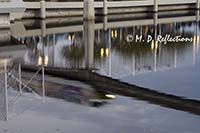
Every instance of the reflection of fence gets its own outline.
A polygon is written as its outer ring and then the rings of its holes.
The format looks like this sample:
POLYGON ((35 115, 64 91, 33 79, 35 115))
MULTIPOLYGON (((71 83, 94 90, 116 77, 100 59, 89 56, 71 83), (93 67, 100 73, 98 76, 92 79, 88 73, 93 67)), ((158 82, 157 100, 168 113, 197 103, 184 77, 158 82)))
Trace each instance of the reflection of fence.
POLYGON ((7 91, 7 67, 9 64, 8 65, 9 61, 10 60, 5 59, 1 59, 0 62, 0 82, 1 80, 0 85, 0 120, 6 121, 8 118, 8 106, 7 91))
POLYGON ((36 73, 26 82, 23 82, 22 77, 21 64, 19 63, 14 63, 9 59, 0 59, 0 120, 7 121, 8 119, 8 107, 10 107, 10 103, 12 103, 12 104, 16 102, 21 95, 22 97, 22 93, 25 89, 27 91, 33 92, 33 90, 29 85, 33 80, 39 73, 41 70, 42 72, 42 93, 43 99, 45 94, 44 89, 44 67, 40 67, 36 73), (10 91, 10 89, 17 92, 19 91, 20 92, 15 95, 14 98, 12 94, 12 99, 10 99, 8 101, 8 88, 10 91))

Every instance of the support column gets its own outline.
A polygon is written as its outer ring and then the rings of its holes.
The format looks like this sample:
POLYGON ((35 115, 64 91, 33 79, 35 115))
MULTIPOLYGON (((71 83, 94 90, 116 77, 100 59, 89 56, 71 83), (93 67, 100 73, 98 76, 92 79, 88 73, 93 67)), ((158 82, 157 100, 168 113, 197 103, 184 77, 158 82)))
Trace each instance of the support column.
POLYGON ((40 2, 40 17, 41 19, 45 19, 46 17, 46 9, 45 2, 46 1, 42 0, 40 2))
POLYGON ((105 15, 105 17, 108 13, 107 0, 104 0, 103 3, 103 15, 105 15))
POLYGON ((196 9, 199 9, 200 7, 200 0, 197 0, 196 7, 196 9))
POLYGON ((154 0, 154 5, 153 10, 154 12, 158 12, 158 0, 154 0))
POLYGON ((46 22, 47 21, 43 20, 41 22, 41 33, 42 37, 45 37, 46 39, 46 22))
POLYGON ((84 38, 85 54, 85 65, 86 69, 90 69, 94 68, 94 36, 95 32, 94 27, 94 20, 88 20, 90 21, 85 21, 84 24, 84 38))
POLYGON ((108 20, 107 16, 104 16, 103 25, 104 32, 105 31, 107 31, 108 27, 107 25, 108 21, 108 20))
POLYGON ((95 15, 94 4, 94 0, 84 0, 84 19, 88 20, 95 19, 95 15))

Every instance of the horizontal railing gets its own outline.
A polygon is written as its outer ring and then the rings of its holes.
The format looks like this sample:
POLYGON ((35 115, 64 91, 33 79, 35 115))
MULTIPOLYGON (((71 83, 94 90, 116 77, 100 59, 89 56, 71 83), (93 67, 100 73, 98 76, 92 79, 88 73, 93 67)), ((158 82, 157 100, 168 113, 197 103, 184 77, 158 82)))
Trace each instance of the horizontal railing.
MULTIPOLYGON (((159 5, 169 5, 186 4, 194 4, 198 3, 199 0, 157 0, 144 0, 142 1, 107 1, 107 6, 108 8, 121 7, 137 7, 148 6, 152 6, 156 3, 155 2, 159 5)), ((64 8, 73 9, 79 9, 84 7, 84 6, 83 2, 45 2, 45 5, 47 9, 54 9, 61 8, 66 9, 64 8)), ((40 2, 25 2, 25 5, 27 9, 40 9, 40 2)), ((95 4, 94 3, 95 8, 103 8, 104 4, 104 2, 94 2, 95 4)))
MULTIPOLYGON (((172 23, 177 22, 175 23, 181 22, 196 21, 198 17, 195 15, 191 16, 187 16, 187 15, 185 16, 177 17, 159 18, 157 20, 153 19, 132 20, 131 21, 129 20, 113 22, 100 23, 96 23, 94 26, 94 29, 97 30, 107 28, 111 28, 126 27, 139 26, 150 25, 161 24, 172 23)), ((16 22, 15 25, 11 25, 14 27, 11 27, 11 32, 12 36, 16 37, 26 37, 35 36, 39 36, 43 33, 42 32, 40 28, 36 29, 29 29, 27 30, 24 25, 24 23, 19 21, 20 22, 16 22)), ((54 27, 49 28, 45 29, 46 34, 57 34, 71 32, 79 32, 83 31, 84 27, 83 25, 74 25, 72 26, 54 27)), ((48 23, 46 20, 45 23, 48 23)))

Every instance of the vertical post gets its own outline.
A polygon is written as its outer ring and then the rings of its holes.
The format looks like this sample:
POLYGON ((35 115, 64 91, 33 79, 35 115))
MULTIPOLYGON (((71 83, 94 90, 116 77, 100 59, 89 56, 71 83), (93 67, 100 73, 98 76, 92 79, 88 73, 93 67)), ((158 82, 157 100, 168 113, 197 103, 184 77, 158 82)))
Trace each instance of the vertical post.
POLYGON ((112 46, 111 48, 112 42, 111 38, 112 40, 111 35, 111 29, 109 29, 109 75, 111 78, 112 74, 112 61, 111 54, 111 50, 112 46))
POLYGON ((133 53, 133 62, 132 66, 133 64, 132 69, 133 72, 132 73, 134 77, 136 75, 135 62, 135 53, 133 53))
POLYGON ((92 19, 95 19, 94 3, 94 0, 84 0, 84 19, 88 20, 92 19))
POLYGON ((4 65, 4 69, 5 73, 4 76, 5 80, 4 78, 5 90, 5 96, 6 98, 5 97, 6 107, 6 122, 8 119, 8 103, 7 90, 8 89, 7 80, 8 75, 7 74, 7 62, 5 59, 4 65))
POLYGON ((107 0, 104 0, 103 3, 103 15, 105 15, 105 17, 108 13, 107 0))
POLYGON ((178 67, 177 66, 177 47, 175 46, 174 61, 174 68, 178 67))
POLYGON ((45 100, 45 75, 44 64, 42 67, 42 92, 43 100, 45 100))
POLYGON ((107 16, 104 16, 104 20, 103 23, 104 21, 103 26, 105 32, 107 30, 107 26, 108 20, 107 16))
POLYGON ((158 11, 158 0, 154 0, 154 5, 153 9, 154 7, 153 11, 156 12, 158 11))
POLYGON ((19 90, 21 94, 22 92, 22 85, 21 72, 21 64, 20 62, 18 66, 19 78, 19 90))
POLYGON ((88 21, 84 21, 84 37, 85 53, 85 67, 88 69, 94 68, 94 36, 95 32, 94 27, 94 20, 90 20, 88 21))
POLYGON ((42 37, 46 37, 46 22, 47 21, 43 20, 41 22, 41 33, 42 37))
POLYGON ((41 19, 45 19, 46 17, 46 13, 45 0, 41 0, 40 3, 40 17, 41 19))
POLYGON ((123 37, 122 28, 120 28, 120 41, 122 41, 123 37))
POLYGON ((43 43, 42 49, 43 53, 42 62, 42 90, 43 102, 45 99, 45 76, 44 63, 44 58, 45 60, 44 56, 45 52, 44 54, 44 45, 43 43))
MULTIPOLYGON (((157 38, 157 23, 158 22, 154 21, 154 71, 157 71, 157 47, 158 43, 157 38)), ((154 19, 157 18, 157 14, 155 14, 154 19)))
POLYGON ((197 0, 196 5, 196 9, 199 9, 200 7, 199 3, 200 5, 200 0, 197 0))

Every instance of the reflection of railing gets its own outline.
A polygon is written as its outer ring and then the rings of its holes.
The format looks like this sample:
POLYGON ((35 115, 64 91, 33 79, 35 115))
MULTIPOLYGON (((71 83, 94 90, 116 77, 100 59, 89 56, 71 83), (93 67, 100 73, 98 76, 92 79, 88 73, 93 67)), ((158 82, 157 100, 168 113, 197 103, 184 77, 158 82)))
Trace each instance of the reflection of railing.
MULTIPOLYGON (((114 22, 107 22, 107 18, 105 23, 96 23, 94 26, 95 30, 108 28, 112 28, 125 27, 137 26, 148 25, 154 25, 156 21, 156 24, 162 24, 176 22, 187 22, 188 20, 191 21, 196 21, 197 17, 198 16, 192 15, 194 16, 186 16, 176 17, 160 18, 148 19, 138 20, 134 20, 114 22)), ((19 37, 38 36, 45 32, 47 35, 50 34, 54 34, 70 32, 76 32, 83 31, 83 25, 76 25, 70 26, 56 27, 46 28, 46 26, 42 25, 45 28, 30 30, 26 30, 26 29, 23 22, 15 22, 14 25, 11 26, 11 35, 17 38, 18 37, 19 37)), ((44 21, 44 23, 47 23, 47 21, 44 21)))
MULTIPOLYGON (((178 0, 174 1, 170 0, 140 0, 136 1, 109 1, 107 2, 107 6, 108 8, 121 7, 129 7, 146 6, 153 6, 155 4, 162 5, 169 5, 186 4, 196 4, 197 2, 197 0, 189 0, 191 1, 185 0, 178 0), (157 1, 157 3, 154 2, 157 1)), ((72 9, 83 8, 83 2, 46 2, 46 8, 49 9, 60 9, 58 8, 67 9, 72 9)), ((38 2, 25 2, 26 8, 29 9, 40 9, 40 3, 38 2)), ((95 2, 95 8, 103 8, 103 2, 95 2)))

